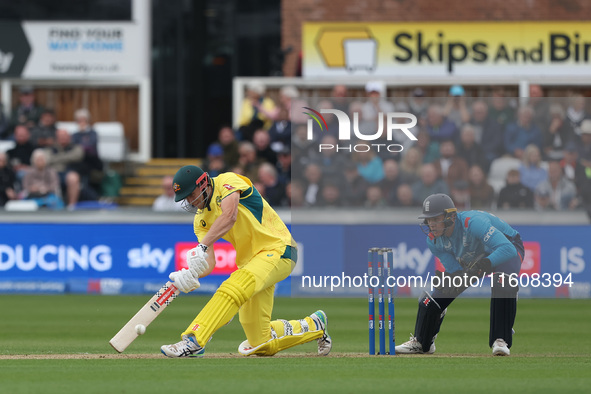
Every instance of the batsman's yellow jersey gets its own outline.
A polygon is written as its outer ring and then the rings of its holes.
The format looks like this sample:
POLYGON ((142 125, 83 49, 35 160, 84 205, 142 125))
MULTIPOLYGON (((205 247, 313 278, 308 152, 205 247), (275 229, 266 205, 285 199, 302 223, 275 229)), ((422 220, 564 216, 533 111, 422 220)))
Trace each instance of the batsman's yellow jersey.
POLYGON ((236 264, 240 268, 246 264, 255 256, 262 251, 274 250, 284 253, 286 246, 296 246, 289 230, 277 214, 255 188, 248 178, 231 172, 227 172, 211 179, 213 187, 213 192, 209 207, 197 211, 194 220, 194 231, 198 239, 202 239, 209 230, 214 221, 222 214, 221 203, 223 199, 232 193, 240 192, 240 196, 237 219, 233 227, 225 234, 224 239, 231 243, 236 251, 236 264))

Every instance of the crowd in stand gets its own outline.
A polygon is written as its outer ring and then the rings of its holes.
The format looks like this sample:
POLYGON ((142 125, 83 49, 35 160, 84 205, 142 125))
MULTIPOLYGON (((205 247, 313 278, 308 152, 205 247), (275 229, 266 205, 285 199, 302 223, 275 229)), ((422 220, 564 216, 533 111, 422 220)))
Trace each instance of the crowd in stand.
POLYGON ((34 90, 30 87, 22 87, 19 92, 19 101, 12 111, 10 117, 5 117, 0 108, 0 139, 14 142, 14 147, 0 153, 0 206, 4 206, 10 200, 33 200, 38 206, 57 210, 66 208, 70 210, 75 209, 79 201, 98 200, 101 192, 101 182, 103 165, 98 155, 97 147, 98 139, 96 131, 91 127, 90 114, 87 109, 80 109, 75 112, 74 117, 77 124, 77 131, 72 134, 65 130, 56 128, 57 119, 53 110, 39 106, 35 100, 34 90))
MULTIPOLYGON (((229 170, 247 176, 271 205, 277 207, 332 207, 373 208, 419 206, 426 196, 435 193, 448 193, 460 209, 528 208, 542 210, 569 210, 583 208, 591 215, 591 114, 587 113, 585 98, 579 94, 561 100, 545 98, 539 85, 531 85, 528 99, 508 98, 502 88, 493 89, 487 98, 469 98, 459 84, 450 87, 447 97, 429 98, 422 88, 413 89, 407 98, 391 100, 386 97, 386 85, 376 81, 365 84, 365 95, 350 99, 348 86, 335 85, 327 99, 304 99, 294 86, 281 87, 276 100, 270 99, 262 82, 249 83, 241 108, 238 128, 223 126, 218 130, 217 140, 208 147, 203 166, 213 176, 229 170), (355 140, 339 141, 339 123, 334 115, 324 115, 322 127, 313 122, 313 133, 308 133, 308 117, 303 107, 316 109, 336 109, 348 114, 352 127, 357 127, 361 134, 374 136, 381 127, 384 131, 376 141, 355 140), (417 138, 413 139, 401 132, 393 133, 390 141, 386 132, 387 113, 414 113, 418 124, 408 130, 417 138), (392 152, 383 146, 397 146, 392 152)), ((79 201, 99 199, 101 190, 102 164, 97 151, 97 133, 92 129, 88 110, 80 108, 74 116, 79 128, 75 133, 57 129, 55 112, 36 105, 33 88, 23 87, 10 117, 5 117, 0 109, 0 139, 14 141, 14 147, 0 154, 0 207, 10 200, 29 199, 53 209, 74 209, 79 201)), ((399 124, 409 119, 398 119, 399 124)))
POLYGON ((387 100, 385 85, 379 82, 368 82, 365 87, 365 97, 348 99, 348 88, 342 85, 334 86, 330 99, 304 100, 293 86, 283 87, 275 101, 266 95, 264 85, 254 82, 248 86, 237 130, 222 126, 216 142, 209 147, 205 167, 213 175, 229 170, 248 176, 272 205, 278 207, 360 207, 373 208, 419 206, 427 195, 448 192, 460 209, 530 208, 541 210, 566 210, 583 208, 591 212, 591 115, 586 112, 585 97, 577 95, 559 100, 546 99, 540 86, 531 84, 529 99, 508 98, 502 88, 494 88, 488 98, 468 98, 462 86, 454 85, 449 89, 447 97, 428 98, 421 88, 415 88, 407 98, 395 101, 387 100), (358 127, 362 135, 376 134, 381 122, 387 124, 386 113, 409 112, 417 116, 417 125, 410 130, 416 138, 416 142, 401 133, 392 135, 393 140, 386 140, 386 128, 376 143, 397 144, 399 152, 363 148, 355 150, 355 142, 370 145, 367 141, 338 141, 339 125, 334 115, 325 115, 322 128, 314 124, 312 140, 308 134, 308 116, 301 111, 291 111, 295 108, 337 109, 347 113, 353 127, 354 113, 358 114, 358 127), (336 147, 347 142, 341 149, 319 149, 319 144, 336 147))

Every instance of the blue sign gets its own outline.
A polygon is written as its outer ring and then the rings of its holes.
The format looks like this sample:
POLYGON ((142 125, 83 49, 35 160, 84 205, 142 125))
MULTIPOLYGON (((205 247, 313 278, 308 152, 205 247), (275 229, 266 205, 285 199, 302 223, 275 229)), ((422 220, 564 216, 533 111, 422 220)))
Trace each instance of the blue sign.
MULTIPOLYGON (((33 292, 58 293, 71 291, 107 294, 129 293, 149 293, 168 280, 168 274, 176 269, 176 244, 197 241, 189 224, 40 224, 16 223, 0 225, 0 292, 28 293, 33 292)), ((326 280, 334 276, 362 277, 367 271, 367 252, 370 247, 392 248, 394 258, 392 276, 402 277, 434 275, 436 262, 425 242, 425 236, 417 225, 299 225, 292 225, 292 233, 299 246, 299 260, 292 279, 292 290, 301 288, 301 278, 307 276, 324 282, 314 290, 325 294, 352 295, 344 288, 340 293, 327 288, 326 280)), ((587 261, 591 255, 591 226, 516 226, 526 246, 526 256, 521 269, 525 276, 520 283, 522 296, 544 296, 591 297, 591 270, 587 261), (544 278, 550 278, 549 286, 544 286, 544 278), (539 283, 530 279, 540 276, 539 283)), ((202 286, 198 291, 212 293, 227 276, 210 276, 201 280, 202 286)), ((289 279, 278 286, 278 293, 289 295, 289 279)))

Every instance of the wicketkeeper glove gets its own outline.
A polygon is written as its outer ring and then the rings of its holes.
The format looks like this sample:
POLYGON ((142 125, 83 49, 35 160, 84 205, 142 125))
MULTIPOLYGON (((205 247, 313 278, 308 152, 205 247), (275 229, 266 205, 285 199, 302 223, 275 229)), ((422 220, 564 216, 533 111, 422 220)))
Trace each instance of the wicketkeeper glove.
POLYGON ((190 273, 197 279, 202 273, 206 271, 209 267, 207 260, 206 260, 208 256, 207 252, 207 246, 201 244, 196 247, 191 249, 187 252, 186 259, 190 273))
POLYGON ((474 276, 481 277, 488 274, 492 273, 492 266, 491 261, 487 258, 483 258, 475 263, 470 267, 466 268, 466 273, 470 276, 474 276))
POLYGON ((200 283, 199 282, 188 269, 184 268, 178 271, 172 272, 169 276, 170 279, 179 290, 185 293, 190 292, 200 287, 200 283))

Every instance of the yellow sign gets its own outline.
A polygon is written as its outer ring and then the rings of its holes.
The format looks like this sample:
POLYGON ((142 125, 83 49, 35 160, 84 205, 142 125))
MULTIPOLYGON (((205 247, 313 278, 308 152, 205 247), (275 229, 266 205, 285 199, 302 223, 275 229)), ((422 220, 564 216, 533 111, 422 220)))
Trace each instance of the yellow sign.
POLYGON ((359 42, 367 40, 372 40, 369 31, 364 28, 357 28, 353 27, 348 29, 324 29, 321 34, 318 35, 317 45, 319 51, 328 67, 346 67, 345 50, 345 43, 354 42, 359 42))
POLYGON ((314 23, 304 23, 302 40, 304 77, 321 76, 441 76, 456 75, 479 76, 535 76, 550 75, 555 76, 570 75, 591 76, 591 24, 582 22, 535 22, 479 23, 475 22, 433 23, 314 23))

